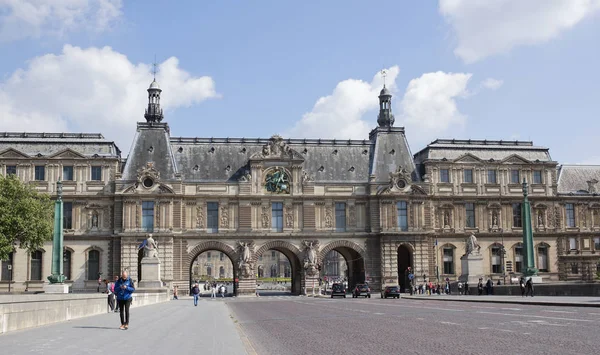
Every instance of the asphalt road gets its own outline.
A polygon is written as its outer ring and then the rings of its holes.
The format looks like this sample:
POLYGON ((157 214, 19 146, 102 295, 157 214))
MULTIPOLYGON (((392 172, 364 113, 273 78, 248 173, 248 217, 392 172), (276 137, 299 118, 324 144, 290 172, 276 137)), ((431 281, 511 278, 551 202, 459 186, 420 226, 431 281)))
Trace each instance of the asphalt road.
POLYGON ((290 296, 226 299, 232 315, 256 352, 261 355, 280 354, 460 354, 597 354, 600 347, 600 309, 522 305, 487 304, 466 302, 390 299, 380 299, 377 294, 370 299, 337 299, 290 296))

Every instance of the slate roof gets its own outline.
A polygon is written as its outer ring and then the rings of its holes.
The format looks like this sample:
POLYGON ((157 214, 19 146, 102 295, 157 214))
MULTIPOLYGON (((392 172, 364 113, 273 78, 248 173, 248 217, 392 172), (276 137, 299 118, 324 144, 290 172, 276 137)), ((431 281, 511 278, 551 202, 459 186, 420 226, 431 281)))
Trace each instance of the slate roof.
MULTIPOLYGON (((558 193, 568 194, 566 193, 587 194, 589 188, 587 182, 595 179, 600 181, 600 165, 564 165, 559 168, 558 181, 558 193)), ((596 189, 600 189, 599 185, 596 189)))
POLYGON ((446 159, 451 161, 459 158, 467 154, 471 154, 482 160, 486 161, 492 159, 497 161, 501 161, 513 155, 517 155, 529 161, 552 162, 548 148, 539 146, 534 146, 532 141, 507 141, 473 140, 437 139, 431 143, 425 148, 415 154, 415 159, 419 164, 427 160, 439 160, 446 159))
POLYGON ((86 157, 93 157, 97 154, 100 157, 120 159, 121 152, 114 142, 106 139, 101 134, 89 133, 26 133, 0 132, 0 153, 8 149, 13 149, 30 156, 34 157, 41 153, 41 157, 50 156, 61 152, 70 149, 86 157))

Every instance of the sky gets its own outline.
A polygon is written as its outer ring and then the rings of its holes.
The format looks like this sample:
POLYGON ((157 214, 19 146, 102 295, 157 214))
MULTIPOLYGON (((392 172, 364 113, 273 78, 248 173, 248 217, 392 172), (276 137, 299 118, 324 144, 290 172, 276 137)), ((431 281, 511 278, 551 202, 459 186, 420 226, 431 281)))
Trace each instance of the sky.
POLYGON ((429 1, 387 0, 372 1, 181 0, 0 0, 0 131, 61 132, 98 132, 116 142, 126 157, 138 122, 144 120, 148 86, 152 80, 152 63, 158 63, 156 78, 163 90, 161 101, 172 136, 199 137, 268 137, 279 133, 285 138, 367 139, 370 130, 377 126, 378 94, 384 84, 392 91, 395 126, 404 126, 413 154, 437 138, 508 140, 531 140, 536 145, 549 147, 552 158, 562 164, 600 164, 600 150, 596 145, 600 128, 600 0, 449 0, 429 1))

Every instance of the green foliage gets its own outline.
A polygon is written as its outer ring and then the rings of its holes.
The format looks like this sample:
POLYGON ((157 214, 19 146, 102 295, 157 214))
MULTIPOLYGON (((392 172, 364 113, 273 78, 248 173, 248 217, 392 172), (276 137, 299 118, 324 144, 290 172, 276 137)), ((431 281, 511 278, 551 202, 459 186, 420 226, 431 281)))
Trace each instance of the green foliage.
POLYGON ((42 247, 45 241, 52 239, 53 227, 53 203, 48 195, 39 193, 31 186, 24 183, 12 175, 6 177, 0 175, 0 259, 6 260, 9 254, 17 246, 32 252, 42 247))

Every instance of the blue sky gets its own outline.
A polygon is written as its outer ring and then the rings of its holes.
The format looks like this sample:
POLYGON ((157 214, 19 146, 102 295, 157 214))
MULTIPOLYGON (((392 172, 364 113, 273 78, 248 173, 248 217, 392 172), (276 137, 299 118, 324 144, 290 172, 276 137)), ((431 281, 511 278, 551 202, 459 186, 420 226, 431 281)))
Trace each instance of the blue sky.
POLYGON ((550 147, 553 158, 562 163, 600 163, 600 153, 595 148, 596 132, 600 130, 599 67, 600 0, 500 0, 380 1, 376 3, 364 1, 163 1, 65 0, 59 3, 49 0, 0 1, 0 131, 71 131, 100 132, 127 151, 135 130, 135 121, 143 121, 147 87, 152 79, 150 67, 155 55, 161 68, 157 78, 163 89, 163 103, 173 136, 268 137, 278 132, 286 137, 365 138, 376 124, 377 94, 383 83, 378 71, 388 68, 387 85, 393 90, 396 125, 406 126, 408 140, 414 153, 437 137, 484 139, 533 140, 535 144, 550 147))

